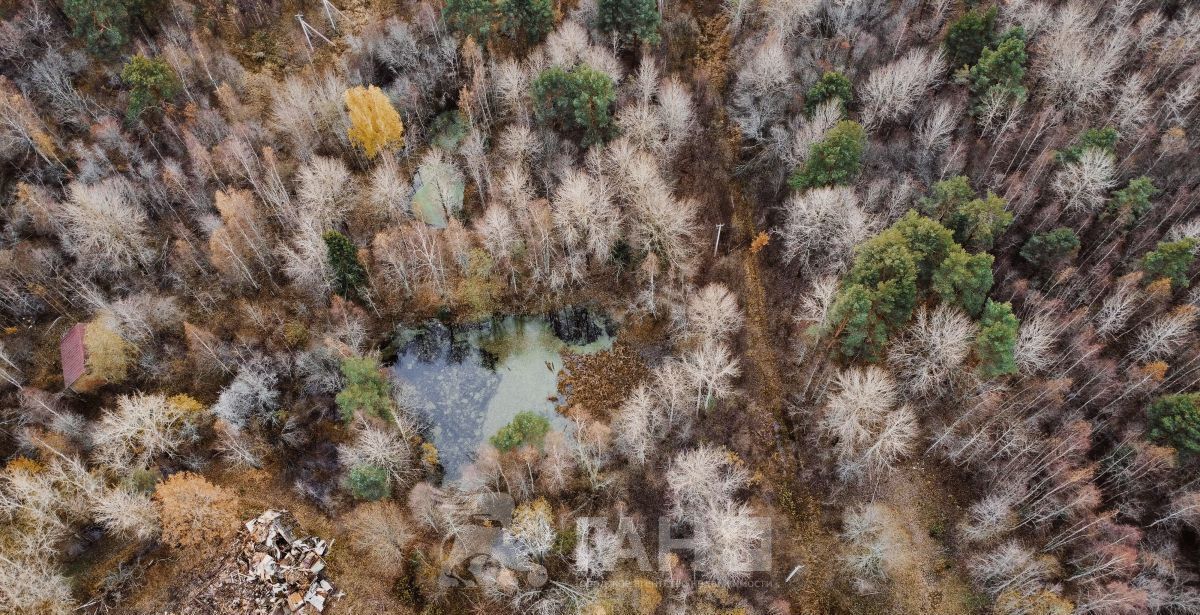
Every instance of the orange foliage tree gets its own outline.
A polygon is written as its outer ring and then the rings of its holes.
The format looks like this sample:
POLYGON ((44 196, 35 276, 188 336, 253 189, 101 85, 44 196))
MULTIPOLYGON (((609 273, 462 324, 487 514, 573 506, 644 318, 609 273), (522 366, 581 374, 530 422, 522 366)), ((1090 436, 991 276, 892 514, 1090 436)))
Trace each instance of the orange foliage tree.
POLYGON ((173 475, 158 485, 154 495, 154 500, 161 519, 163 541, 174 546, 183 547, 194 547, 219 541, 233 535, 238 529, 237 501, 231 492, 211 483, 201 476, 193 473, 182 472, 173 475))

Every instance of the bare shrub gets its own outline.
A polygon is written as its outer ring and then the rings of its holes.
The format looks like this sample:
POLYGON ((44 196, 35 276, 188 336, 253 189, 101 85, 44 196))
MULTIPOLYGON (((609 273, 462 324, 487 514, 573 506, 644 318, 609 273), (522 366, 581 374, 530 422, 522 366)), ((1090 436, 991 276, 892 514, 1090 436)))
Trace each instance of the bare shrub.
POLYGON ((409 484, 416 474, 412 444, 404 435, 396 431, 360 422, 355 438, 352 443, 339 446, 340 462, 347 468, 363 465, 385 468, 393 484, 393 490, 398 491, 409 484))
POLYGON ((159 531, 157 512, 150 497, 139 493, 134 493, 119 487, 104 490, 98 497, 94 505, 96 520, 110 531, 133 537, 139 540, 148 540, 158 535, 159 531))
POLYGON ((377 571, 395 576, 404 568, 407 562, 407 549, 414 537, 401 505, 390 501, 361 503, 347 516, 346 523, 350 533, 351 546, 357 551, 366 555, 377 571))

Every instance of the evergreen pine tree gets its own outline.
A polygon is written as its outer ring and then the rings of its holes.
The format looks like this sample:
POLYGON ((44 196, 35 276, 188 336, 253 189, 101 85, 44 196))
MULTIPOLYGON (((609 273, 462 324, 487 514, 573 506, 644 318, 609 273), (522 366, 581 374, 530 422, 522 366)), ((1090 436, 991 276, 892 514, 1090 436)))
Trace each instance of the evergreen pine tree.
POLYGON ((598 0, 597 7, 598 22, 597 27, 601 32, 614 34, 619 41, 625 44, 641 43, 654 44, 659 42, 659 28, 661 21, 661 16, 658 11, 656 0, 598 0))
POLYGON ((979 368, 982 375, 988 378, 1014 373, 1017 371, 1014 355, 1019 326, 1019 322, 1013 313, 1009 303, 998 303, 988 299, 980 323, 980 329, 976 340, 975 351, 980 363, 979 368))
POLYGON ((360 289, 364 287, 367 282, 366 272, 358 257, 357 250, 349 238, 337 231, 328 231, 323 236, 327 249, 328 258, 334 277, 333 283, 335 292, 345 298, 349 299, 357 296, 360 289))

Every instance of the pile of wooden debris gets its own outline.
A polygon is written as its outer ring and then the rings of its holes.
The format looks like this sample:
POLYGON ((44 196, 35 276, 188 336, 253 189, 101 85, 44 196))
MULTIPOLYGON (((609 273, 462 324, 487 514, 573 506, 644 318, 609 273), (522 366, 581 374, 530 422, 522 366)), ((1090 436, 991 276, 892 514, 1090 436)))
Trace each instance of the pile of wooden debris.
POLYGON ((332 545, 317 537, 297 539, 291 529, 295 525, 286 511, 268 510, 246 524, 239 569, 247 575, 247 580, 261 588, 255 592, 253 611, 275 615, 295 613, 322 613, 330 599, 340 595, 322 574, 325 568, 324 556, 332 545))
POLYGON ((178 586, 170 592, 170 603, 155 610, 158 615, 314 615, 325 612, 333 599, 341 597, 327 578, 325 556, 333 544, 316 537, 296 538, 296 520, 286 511, 268 510, 245 524, 245 530, 221 545, 213 556, 197 558, 190 575, 180 575, 178 586))

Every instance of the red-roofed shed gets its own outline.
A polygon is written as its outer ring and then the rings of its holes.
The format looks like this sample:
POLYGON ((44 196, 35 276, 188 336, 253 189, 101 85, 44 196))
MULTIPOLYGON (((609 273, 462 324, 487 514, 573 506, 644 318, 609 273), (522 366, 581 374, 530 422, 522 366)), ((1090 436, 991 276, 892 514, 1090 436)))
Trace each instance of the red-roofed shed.
POLYGON ((60 341, 60 349, 64 386, 69 389, 86 372, 86 352, 84 337, 87 326, 87 323, 80 323, 73 326, 60 341))

